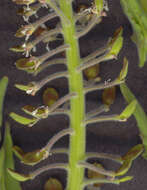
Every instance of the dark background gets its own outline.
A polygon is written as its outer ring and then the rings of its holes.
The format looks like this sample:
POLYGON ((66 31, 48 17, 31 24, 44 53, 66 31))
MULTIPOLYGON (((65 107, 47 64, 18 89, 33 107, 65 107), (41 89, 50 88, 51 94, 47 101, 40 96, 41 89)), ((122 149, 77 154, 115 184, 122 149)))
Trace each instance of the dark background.
MULTIPOLYGON (((26 152, 35 150, 35 149, 43 147, 48 141, 52 135, 56 134, 61 129, 68 127, 69 122, 67 117, 62 116, 50 117, 47 119, 40 122, 31 128, 24 127, 13 121, 7 116, 11 111, 23 114, 21 107, 27 104, 37 105, 41 105, 43 88, 35 97, 28 96, 14 87, 14 83, 21 83, 25 84, 30 81, 34 80, 39 80, 55 71, 64 69, 64 67, 59 65, 59 66, 52 67, 41 73, 36 79, 22 71, 17 70, 14 63, 21 55, 9 51, 9 48, 17 44, 20 44, 22 40, 18 40, 14 35, 17 29, 23 24, 23 19, 15 14, 18 7, 9 0, 4 0, 0 2, 0 78, 6 74, 9 78, 9 84, 5 102, 5 111, 6 119, 10 120, 14 144, 19 146, 26 152)), ((139 61, 137 54, 137 50, 130 38, 132 34, 132 29, 130 24, 121 9, 119 0, 108 0, 109 9, 108 16, 98 25, 91 30, 87 35, 80 39, 81 56, 85 56, 94 50, 104 45, 118 27, 123 26, 124 30, 123 34, 124 40, 123 48, 122 49, 117 60, 101 63, 100 68, 100 75, 103 81, 109 79, 115 78, 118 74, 122 66, 122 60, 125 55, 129 61, 129 70, 127 78, 127 84, 134 93, 146 112, 147 112, 147 73, 147 63, 141 70, 138 66, 139 61)), ((107 122, 95 124, 87 127, 87 150, 99 152, 104 152, 124 155, 133 145, 141 142, 139 136, 139 132, 134 117, 130 117, 126 123, 107 122)), ((147 161, 140 157, 132 163, 133 164, 127 175, 133 175, 134 179, 129 182, 123 183, 119 186, 113 185, 105 185, 101 188, 104 190, 112 189, 110 190, 139 190, 137 189, 145 190, 147 187, 147 161)), ((57 177, 65 186, 66 180, 66 174, 58 170, 53 170, 42 174, 33 180, 22 183, 23 190, 32 190, 34 189, 43 190, 43 186, 46 180, 50 177, 57 177)), ((42 165, 54 162, 58 162, 68 159, 64 156, 53 156, 34 167, 24 166, 16 157, 16 169, 23 173, 27 173, 42 165)), ((87 103, 87 110, 90 110, 100 105, 101 99, 101 91, 97 91, 90 94, 86 97, 87 103)), ((120 113, 126 105, 126 104, 118 88, 117 89, 117 96, 110 113, 120 113)), ((68 91, 66 79, 53 80, 49 85, 58 89, 60 96, 65 95, 68 91)), ((105 168, 112 169, 119 167, 111 161, 99 160, 105 168)), ((68 147, 68 138, 66 137, 60 140, 54 147, 68 147)), ((83 2, 88 2, 86 1, 75 1, 76 3, 83 2)), ((57 43, 51 45, 53 48, 57 43)))

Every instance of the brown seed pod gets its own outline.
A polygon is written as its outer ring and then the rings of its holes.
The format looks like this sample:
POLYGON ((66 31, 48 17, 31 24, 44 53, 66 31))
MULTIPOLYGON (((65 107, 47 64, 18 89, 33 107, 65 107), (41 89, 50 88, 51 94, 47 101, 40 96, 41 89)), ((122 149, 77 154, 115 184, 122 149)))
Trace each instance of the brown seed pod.
POLYGON ((63 190, 63 187, 59 180, 58 180, 54 178, 51 178, 45 183, 44 190, 63 190))
POLYGON ((87 80, 91 80, 96 78, 97 76, 98 78, 99 72, 99 64, 92 66, 84 70, 84 76, 85 76, 87 80))
POLYGON ((48 87, 43 93, 43 102, 45 105, 50 106, 54 103, 59 99, 59 95, 55 88, 48 87))
POLYGON ((102 99, 103 103, 109 106, 112 104, 113 104, 114 101, 116 96, 116 88, 114 85, 113 87, 105 89, 104 90, 102 95, 102 99))

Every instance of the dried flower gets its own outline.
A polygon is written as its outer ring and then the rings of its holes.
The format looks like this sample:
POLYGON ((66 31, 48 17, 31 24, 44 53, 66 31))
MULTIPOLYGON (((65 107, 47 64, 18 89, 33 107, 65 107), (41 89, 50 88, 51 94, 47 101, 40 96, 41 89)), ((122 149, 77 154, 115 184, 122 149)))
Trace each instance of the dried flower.
POLYGON ((23 107, 22 110, 28 114, 29 114, 39 119, 46 118, 47 118, 49 113, 48 114, 49 110, 48 112, 48 107, 44 106, 41 106, 37 108, 33 106, 29 105, 27 105, 23 107))
POLYGON ((23 91, 26 91, 26 93, 31 95, 34 96, 38 90, 38 88, 39 88, 35 82, 32 82, 27 85, 15 84, 15 87, 23 91))
POLYGON ((93 13, 91 11, 91 6, 90 8, 85 4, 80 4, 78 7, 77 12, 80 16, 80 13, 82 16, 82 13, 87 12, 87 14, 83 16, 79 19, 78 18, 78 23, 83 26, 85 26, 87 23, 88 25, 88 23, 92 17, 93 13))
POLYGON ((25 153, 23 151, 20 147, 16 146, 14 146, 13 148, 13 152, 17 155, 15 156, 18 156, 22 163, 29 165, 34 165, 43 160, 47 158, 49 154, 44 148, 42 149, 36 150, 31 152, 25 153))
POLYGON ((12 51, 17 52, 25 52, 26 53, 26 57, 30 56, 29 55, 29 53, 34 46, 33 43, 29 42, 30 43, 25 43, 21 45, 15 46, 9 49, 12 51))
POLYGON ((26 36, 26 37, 30 37, 36 29, 37 28, 33 26, 35 25, 30 24, 28 25, 23 26, 19 29, 18 29, 15 35, 15 36, 20 38, 26 36))
POLYGON ((40 63, 40 60, 35 57, 31 57, 27 58, 22 58, 16 61, 16 67, 21 70, 27 71, 31 69, 32 71, 32 69, 35 70, 37 69, 40 63))
POLYGON ((28 18, 33 15, 35 15, 41 6, 39 5, 35 5, 37 6, 30 6, 29 9, 27 7, 23 7, 18 10, 17 13, 17 14, 25 17, 28 18))

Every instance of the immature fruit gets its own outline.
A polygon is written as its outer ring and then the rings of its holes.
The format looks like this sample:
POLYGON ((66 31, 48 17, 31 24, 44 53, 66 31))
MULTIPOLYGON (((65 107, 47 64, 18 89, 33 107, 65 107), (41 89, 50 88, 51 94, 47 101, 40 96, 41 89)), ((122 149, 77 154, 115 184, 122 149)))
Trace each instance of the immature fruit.
POLYGON ((87 79, 87 80, 91 80, 96 78, 97 76, 98 78, 99 72, 99 64, 92 66, 84 70, 84 74, 87 79))
POLYGON ((59 95, 57 91, 56 90, 56 89, 49 87, 51 88, 48 88, 44 91, 43 96, 43 103, 48 106, 50 106, 56 102, 59 98, 59 95))
MULTIPOLYGON (((98 173, 88 169, 88 178, 92 179, 97 178, 99 179, 100 177, 100 179, 105 178, 106 178, 105 175, 98 173)), ((98 163, 94 163, 94 165, 98 167, 103 169, 103 166, 102 165, 98 163)), ((104 184, 100 184, 96 183, 98 184, 94 184, 94 187, 99 187, 103 185, 104 184)))
POLYGON ((116 96, 116 87, 115 86, 113 87, 104 89, 102 96, 102 99, 103 103, 109 106, 112 104, 113 104, 114 101, 116 96))
POLYGON ((54 178, 51 178, 45 183, 44 190, 63 190, 63 187, 59 180, 58 180, 54 178))

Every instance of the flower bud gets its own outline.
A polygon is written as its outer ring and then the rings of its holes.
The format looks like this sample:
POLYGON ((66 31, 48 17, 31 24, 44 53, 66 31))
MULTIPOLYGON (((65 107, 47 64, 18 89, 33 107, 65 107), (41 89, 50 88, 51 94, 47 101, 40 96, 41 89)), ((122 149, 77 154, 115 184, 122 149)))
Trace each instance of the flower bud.
POLYGON ((32 69, 36 70, 38 66, 40 63, 39 59, 38 59, 35 57, 32 57, 28 58, 22 58, 16 61, 16 67, 20 70, 28 71, 28 70, 32 69))

